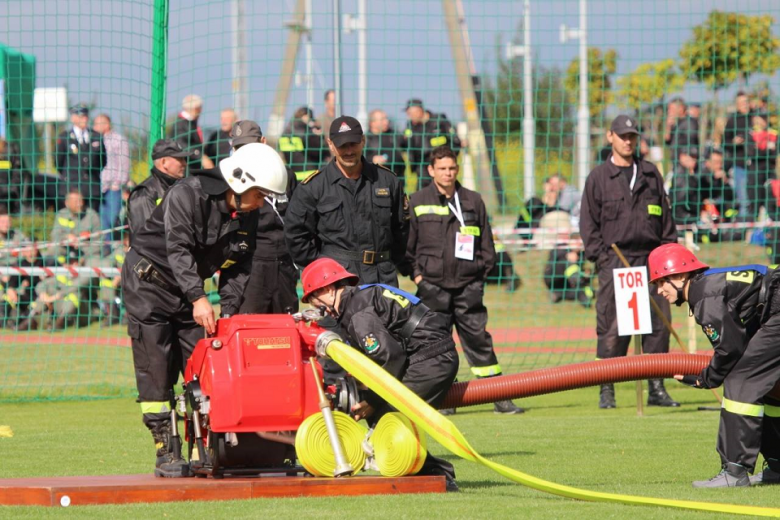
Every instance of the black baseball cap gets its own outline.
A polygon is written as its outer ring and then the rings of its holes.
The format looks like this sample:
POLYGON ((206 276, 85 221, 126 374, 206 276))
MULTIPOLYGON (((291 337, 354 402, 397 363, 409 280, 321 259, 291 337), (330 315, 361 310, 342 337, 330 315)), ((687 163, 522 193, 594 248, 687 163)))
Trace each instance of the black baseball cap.
POLYGON ((86 104, 82 103, 77 103, 79 104, 74 105, 69 108, 69 113, 72 115, 80 115, 89 116, 89 109, 86 104))
POLYGON ((408 108, 413 107, 417 107, 424 108, 423 102, 421 99, 417 98, 412 98, 407 101, 405 108, 404 109, 404 110, 408 110, 408 108))
POLYGON ((363 135, 363 130, 358 120, 349 116, 342 116, 335 119, 330 126, 329 137, 336 147, 340 147, 348 143, 359 143, 362 139, 363 135))
POLYGON ((183 158, 191 157, 192 152, 183 149, 179 143, 172 139, 160 139, 154 144, 152 152, 152 159, 155 160, 166 157, 183 158))
POLYGON ((640 134, 636 120, 626 115, 618 115, 612 122, 610 130, 613 133, 618 135, 633 134, 639 135, 640 134))
POLYGON ((230 133, 232 140, 232 147, 253 143, 259 143, 263 135, 260 127, 255 121, 249 120, 241 120, 234 123, 230 133))

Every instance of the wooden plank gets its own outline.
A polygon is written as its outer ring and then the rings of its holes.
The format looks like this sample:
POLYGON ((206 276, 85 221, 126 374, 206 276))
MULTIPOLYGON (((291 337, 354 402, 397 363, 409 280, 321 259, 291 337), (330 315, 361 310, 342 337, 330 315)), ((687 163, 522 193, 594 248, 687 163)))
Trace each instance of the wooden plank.
POLYGON ((200 478, 176 479, 156 478, 152 475, 114 475, 108 476, 63 477, 11 479, 0 479, 0 505, 33 505, 44 506, 118 504, 185 501, 190 500, 234 500, 267 497, 330 496, 352 496, 374 494, 426 493, 445 493, 445 477, 418 476, 394 478, 372 477, 333 478, 281 477, 208 479, 200 478))

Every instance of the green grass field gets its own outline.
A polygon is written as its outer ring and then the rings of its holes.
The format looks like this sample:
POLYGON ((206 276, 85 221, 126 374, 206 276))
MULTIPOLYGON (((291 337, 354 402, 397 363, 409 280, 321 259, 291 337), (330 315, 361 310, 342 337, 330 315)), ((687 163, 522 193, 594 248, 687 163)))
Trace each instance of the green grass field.
MULTIPOLYGON (((486 457, 535 476, 563 484, 597 491, 691 500, 767 506, 777 505, 777 490, 769 487, 719 490, 693 490, 689 481, 712 476, 718 469, 719 461, 714 449, 718 413, 696 411, 697 406, 714 404, 713 395, 669 382, 671 394, 684 404, 679 410, 648 408, 644 417, 636 417, 633 383, 617 385, 618 410, 598 410, 595 387, 521 400, 530 411, 520 416, 497 416, 486 406, 463 409, 452 418, 474 447, 486 457)), ((1 518, 235 518, 491 518, 712 518, 716 515, 667 509, 579 502, 544 494, 513 483, 476 464, 453 458, 462 492, 457 494, 314 499, 310 498, 112 506, 74 506, 70 508, 0 507, 1 518)), ((3 478, 45 476, 128 474, 150 472, 153 457, 153 442, 141 423, 139 409, 131 398, 85 402, 3 404, 1 424, 12 426, 15 436, 0 439, 0 474, 3 478)), ((442 456, 443 448, 432 442, 432 452, 442 456)))

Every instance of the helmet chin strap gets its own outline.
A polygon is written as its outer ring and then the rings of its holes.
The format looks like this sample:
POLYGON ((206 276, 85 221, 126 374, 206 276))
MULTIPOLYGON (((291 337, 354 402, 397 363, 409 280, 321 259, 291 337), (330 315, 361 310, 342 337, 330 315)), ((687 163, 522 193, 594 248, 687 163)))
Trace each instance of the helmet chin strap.
POLYGON ((679 287, 670 281, 669 283, 676 289, 677 293, 677 298, 675 302, 674 302, 676 306, 680 307, 684 302, 685 304, 684 290, 687 280, 679 287))

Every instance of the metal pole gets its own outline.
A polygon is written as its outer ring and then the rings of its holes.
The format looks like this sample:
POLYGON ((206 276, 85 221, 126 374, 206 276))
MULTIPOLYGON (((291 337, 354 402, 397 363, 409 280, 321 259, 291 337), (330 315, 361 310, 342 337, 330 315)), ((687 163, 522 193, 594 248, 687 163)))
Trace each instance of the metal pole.
POLYGON ((342 116, 343 104, 342 79, 341 74, 341 5, 340 0, 333 0, 333 64, 335 99, 335 113, 336 117, 342 116))
POLYGON ((233 0, 232 6, 233 24, 233 29, 232 33, 233 41, 232 51, 233 69, 233 82, 232 86, 233 94, 233 105, 234 110, 240 119, 248 118, 248 98, 246 89, 247 67, 246 41, 244 0, 233 0))
POLYGON ((301 40, 301 34, 305 29, 304 25, 305 15, 305 0, 297 0, 293 19, 285 24, 290 30, 282 62, 282 67, 268 123, 265 134, 272 146, 283 132, 285 115, 289 93, 294 75, 297 56, 301 40))
MULTIPOLYGON (((641 380, 636 380, 636 399, 637 415, 641 417, 643 414, 643 384, 641 380)), ((634 355, 641 355, 642 351, 642 335, 634 335, 634 355)))
POLYGON ((580 190, 584 189, 585 182, 589 172, 590 148, 590 137, 588 91, 588 58, 587 35, 587 0, 579 0, 579 7, 580 11, 579 40, 580 47, 579 52, 579 98, 577 134, 578 140, 578 176, 580 190))
POLYGON ((523 79, 523 92, 524 106, 523 129, 524 161, 524 201, 532 198, 535 194, 535 123, 533 111, 532 57, 531 48, 530 0, 524 0, 524 45, 523 56, 524 60, 523 79))
POLYGON ((367 67, 366 44, 366 0, 358 0, 357 15, 357 22, 358 58, 358 102, 357 119, 361 124, 365 130, 368 122, 367 103, 367 67))
POLYGON ((306 92, 307 106, 313 109, 314 105, 314 88, 313 67, 312 44, 312 0, 306 0, 305 5, 305 14, 304 23, 306 34, 304 47, 305 51, 305 61, 307 89, 306 92))
POLYGON ((152 144, 164 136, 165 106, 165 100, 167 80, 167 57, 168 35, 168 23, 169 7, 168 0, 154 0, 154 15, 152 61, 151 86, 151 101, 148 149, 149 161, 151 163, 152 144))

